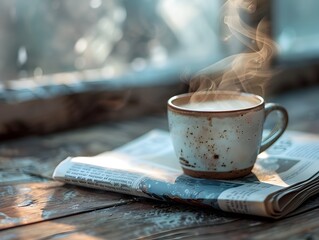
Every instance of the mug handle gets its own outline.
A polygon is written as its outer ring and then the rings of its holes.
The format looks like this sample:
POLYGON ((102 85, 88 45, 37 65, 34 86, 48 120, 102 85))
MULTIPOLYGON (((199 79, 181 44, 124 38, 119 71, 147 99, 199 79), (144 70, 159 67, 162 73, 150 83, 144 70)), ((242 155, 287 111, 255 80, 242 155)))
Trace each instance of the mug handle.
POLYGON ((268 148, 282 135, 286 128, 288 124, 288 113, 286 109, 280 105, 273 103, 266 103, 265 106, 265 120, 271 112, 275 111, 280 114, 278 114, 279 119, 273 128, 270 132, 267 137, 266 137, 262 140, 259 152, 260 153, 264 151, 268 148))

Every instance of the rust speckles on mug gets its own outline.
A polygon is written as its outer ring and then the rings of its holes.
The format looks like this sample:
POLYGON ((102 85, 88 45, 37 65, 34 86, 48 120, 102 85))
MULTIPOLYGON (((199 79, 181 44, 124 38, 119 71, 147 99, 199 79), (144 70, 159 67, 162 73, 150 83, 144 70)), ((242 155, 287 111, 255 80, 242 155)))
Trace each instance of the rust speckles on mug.
POLYGON ((185 166, 191 168, 195 168, 197 167, 191 164, 190 163, 189 161, 182 157, 181 158, 180 156, 179 161, 182 166, 185 166))
POLYGON ((181 149, 180 152, 180 156, 183 157, 183 149, 181 149))
POLYGON ((208 122, 210 127, 214 126, 213 125, 212 121, 212 117, 207 117, 208 122))

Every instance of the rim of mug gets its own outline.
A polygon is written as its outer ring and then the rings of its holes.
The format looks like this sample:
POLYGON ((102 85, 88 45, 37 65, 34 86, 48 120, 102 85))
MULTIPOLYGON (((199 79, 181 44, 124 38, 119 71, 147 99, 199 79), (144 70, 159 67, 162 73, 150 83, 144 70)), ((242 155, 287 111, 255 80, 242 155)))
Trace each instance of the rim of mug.
POLYGON ((245 112, 250 111, 254 109, 258 110, 264 108, 265 101, 264 101, 263 97, 260 96, 252 93, 239 92, 235 91, 225 91, 217 90, 211 93, 203 92, 192 92, 176 95, 170 98, 167 103, 169 109, 176 111, 187 113, 197 113, 195 114, 201 113, 205 114, 212 113, 232 113, 245 112), (249 97, 253 97, 259 101, 259 102, 252 106, 248 107, 244 107, 239 109, 217 110, 200 110, 185 108, 177 105, 173 103, 173 102, 177 100, 177 99, 186 98, 190 99, 193 94, 196 94, 201 94, 205 95, 206 94, 213 95, 211 94, 218 95, 229 95, 238 96, 249 97))

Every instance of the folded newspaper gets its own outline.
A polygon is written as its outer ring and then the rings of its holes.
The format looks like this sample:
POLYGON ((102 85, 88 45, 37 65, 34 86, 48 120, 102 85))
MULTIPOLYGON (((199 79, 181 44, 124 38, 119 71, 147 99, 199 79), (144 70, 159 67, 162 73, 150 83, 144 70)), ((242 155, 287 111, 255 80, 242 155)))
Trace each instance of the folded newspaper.
POLYGON ((53 175, 54 179, 68 183, 93 188, 100 189, 166 201, 174 201, 197 205, 208 206, 224 211, 276 218, 280 218, 292 212, 311 196, 319 193, 319 136, 297 132, 286 131, 284 135, 267 151, 260 154, 251 174, 245 177, 233 180, 213 180, 194 178, 184 175, 176 158, 170 138, 169 133, 161 130, 154 130, 115 150, 92 157, 70 157, 61 162, 56 168, 53 175))

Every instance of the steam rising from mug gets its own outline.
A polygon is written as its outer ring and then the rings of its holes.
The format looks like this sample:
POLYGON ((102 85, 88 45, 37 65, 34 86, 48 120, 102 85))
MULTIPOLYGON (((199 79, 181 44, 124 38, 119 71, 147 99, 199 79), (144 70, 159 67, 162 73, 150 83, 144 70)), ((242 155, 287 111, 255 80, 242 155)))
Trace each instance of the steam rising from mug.
MULTIPOLYGON (((224 22, 230 32, 230 36, 224 39, 227 41, 234 36, 243 44, 247 47, 248 51, 246 52, 230 56, 200 71, 190 82, 190 92, 201 92, 206 91, 211 92, 215 90, 227 90, 248 92, 258 94, 262 96, 264 95, 264 89, 265 85, 272 75, 273 72, 270 69, 270 62, 277 49, 275 42, 270 39, 267 35, 268 22, 263 18, 258 24, 256 28, 251 27, 242 20, 240 16, 240 12, 251 14, 255 13, 257 6, 257 0, 228 0, 223 7, 225 13, 224 18, 224 22), (212 78, 211 74, 219 71, 223 71, 223 75, 212 78)), ((193 100, 199 101, 198 96, 194 93, 193 100)))

